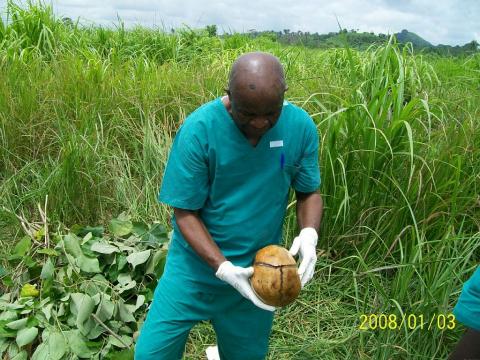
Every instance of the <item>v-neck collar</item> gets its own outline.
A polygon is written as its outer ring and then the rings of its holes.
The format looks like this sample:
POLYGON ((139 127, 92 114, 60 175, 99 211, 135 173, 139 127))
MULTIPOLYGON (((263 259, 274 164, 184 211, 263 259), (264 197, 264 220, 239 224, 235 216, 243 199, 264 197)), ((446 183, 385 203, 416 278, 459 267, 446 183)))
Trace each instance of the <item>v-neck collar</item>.
POLYGON ((247 147, 252 151, 255 151, 265 146, 264 145, 265 141, 272 136, 272 134, 277 126, 279 121, 280 121, 281 115, 274 127, 270 129, 263 135, 260 138, 256 145, 257 146, 253 146, 248 139, 238 127, 235 123, 231 115, 227 110, 223 102, 222 97, 217 98, 218 104, 223 110, 223 116, 228 123, 230 128, 234 128, 232 132, 236 137, 241 139, 239 142, 243 144, 247 147))

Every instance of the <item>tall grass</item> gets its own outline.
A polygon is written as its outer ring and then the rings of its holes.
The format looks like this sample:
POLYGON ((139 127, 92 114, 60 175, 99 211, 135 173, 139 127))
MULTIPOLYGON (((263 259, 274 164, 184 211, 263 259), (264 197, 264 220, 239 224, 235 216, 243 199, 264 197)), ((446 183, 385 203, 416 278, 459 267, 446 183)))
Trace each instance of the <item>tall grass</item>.
MULTIPOLYGON (((145 221, 159 220, 169 224, 169 210, 155 200, 173 136, 186 115, 203 103, 223 94, 230 65, 240 53, 255 50, 270 51, 284 63, 289 84, 288 99, 309 111, 317 125, 321 144, 320 155, 325 213, 319 242, 326 254, 319 261, 314 281, 304 289, 298 303, 278 312, 273 332, 270 359, 371 359, 444 358, 458 338, 462 328, 451 331, 410 329, 359 331, 360 314, 383 313, 423 314, 426 320, 436 314, 450 312, 463 283, 479 260, 480 228, 480 161, 479 88, 480 59, 479 54, 462 59, 416 56, 410 47, 399 48, 393 39, 385 46, 373 47, 364 52, 338 49, 319 51, 280 46, 267 39, 250 40, 239 34, 220 39, 189 28, 170 34, 157 30, 96 27, 86 28, 56 19, 50 7, 31 4, 26 9, 8 2, 8 23, 0 23, 0 202, 0 232, 3 253, 23 234, 13 212, 34 220, 36 205, 48 199, 49 221, 69 227, 76 223, 96 225, 124 211, 145 221)), ((195 330, 187 348, 189 356, 199 359, 206 343, 215 342, 211 329, 203 325, 195 330)), ((296 231, 293 193, 285 222, 285 237, 288 244, 296 231)))

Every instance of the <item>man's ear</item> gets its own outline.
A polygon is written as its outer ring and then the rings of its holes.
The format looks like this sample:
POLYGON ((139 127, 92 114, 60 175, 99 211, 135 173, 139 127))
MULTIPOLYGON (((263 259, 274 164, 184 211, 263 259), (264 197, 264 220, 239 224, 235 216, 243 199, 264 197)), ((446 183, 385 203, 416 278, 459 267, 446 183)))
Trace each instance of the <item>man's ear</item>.
POLYGON ((285 92, 289 89, 287 84, 286 86, 285 84, 285 88, 284 92, 285 92))

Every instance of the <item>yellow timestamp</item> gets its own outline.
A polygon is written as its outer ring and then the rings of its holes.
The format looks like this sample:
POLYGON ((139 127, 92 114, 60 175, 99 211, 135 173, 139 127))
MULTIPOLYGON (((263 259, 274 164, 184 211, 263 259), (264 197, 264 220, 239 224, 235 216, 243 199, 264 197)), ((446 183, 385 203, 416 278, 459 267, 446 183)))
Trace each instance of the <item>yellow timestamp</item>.
POLYGON ((413 330, 417 329, 424 330, 431 330, 435 329, 444 330, 451 330, 455 328, 456 324, 456 320, 454 314, 438 314, 434 313, 432 316, 428 317, 423 314, 407 314, 405 313, 400 316, 393 314, 381 314, 361 314, 359 328, 361 330, 401 330, 399 329, 413 330))

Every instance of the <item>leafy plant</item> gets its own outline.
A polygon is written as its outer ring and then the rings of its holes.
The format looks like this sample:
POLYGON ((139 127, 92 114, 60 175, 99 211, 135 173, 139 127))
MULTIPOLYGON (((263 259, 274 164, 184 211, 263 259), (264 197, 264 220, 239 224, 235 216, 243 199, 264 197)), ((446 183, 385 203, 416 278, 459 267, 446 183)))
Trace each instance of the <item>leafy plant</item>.
POLYGON ((129 359, 135 334, 146 312, 146 304, 152 300, 153 291, 163 271, 168 237, 165 228, 157 223, 149 225, 142 222, 134 222, 124 213, 109 222, 109 232, 105 232, 103 227, 92 227, 74 226, 69 232, 49 234, 54 241, 46 248, 43 243, 33 243, 31 238, 25 237, 15 246, 8 260, 15 270, 9 277, 9 281, 2 280, 6 289, 0 300, 0 358, 5 352, 12 359, 26 359, 27 355, 35 360, 44 359, 59 360, 72 354, 80 358, 102 358, 124 350, 119 356, 129 359))

